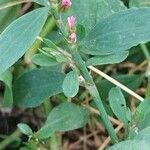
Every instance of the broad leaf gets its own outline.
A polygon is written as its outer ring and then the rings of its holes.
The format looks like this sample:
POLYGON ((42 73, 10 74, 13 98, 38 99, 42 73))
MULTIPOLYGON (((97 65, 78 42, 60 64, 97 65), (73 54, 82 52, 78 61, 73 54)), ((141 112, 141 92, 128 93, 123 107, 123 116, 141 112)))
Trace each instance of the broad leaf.
POLYGON ((87 66, 92 65, 97 65, 112 64, 119 63, 126 59, 129 53, 128 51, 122 51, 124 52, 111 53, 113 54, 106 55, 102 55, 93 57, 87 60, 86 64, 87 66))
POLYGON ((72 71, 68 73, 65 78, 63 82, 63 90, 64 94, 68 97, 74 97, 78 92, 79 88, 79 84, 78 73, 77 75, 76 71, 72 71))
POLYGON ((108 150, 149 150, 150 148, 150 144, 147 142, 143 140, 129 140, 121 142, 117 144, 116 144, 113 146, 107 149, 108 150))
POLYGON ((79 128, 81 128, 85 126, 89 118, 89 112, 85 109, 72 103, 66 103, 68 102, 64 103, 63 103, 53 109, 50 113, 47 119, 45 124, 36 134, 36 136, 40 139, 44 139, 49 137, 56 131, 66 131, 73 130, 79 128))
POLYGON ((16 20, 4 30, 0 36, 0 67, 0 73, 4 72, 4 71, 16 62, 32 45, 34 41, 35 41, 43 26, 47 18, 49 9, 46 7, 42 8, 40 8, 33 11, 23 16, 16 20))
POLYGON ((54 71, 50 71, 47 69, 35 69, 33 70, 28 72, 24 74, 15 81, 13 87, 14 101, 15 105, 17 105, 23 107, 35 107, 40 105, 44 100, 50 96, 52 96, 58 94, 62 92, 62 84, 65 76, 63 73, 54 71))
POLYGON ((93 53, 93 51, 99 51, 99 53, 104 54, 108 54, 113 52, 122 51, 126 50, 141 43, 149 42, 150 38, 150 34, 149 30, 150 26, 150 8, 133 8, 125 11, 122 11, 114 14, 106 18, 95 26, 81 43, 82 50, 86 53, 93 53))
POLYGON ((127 109, 126 102, 124 97, 120 89, 121 88, 115 87, 111 89, 109 93, 109 100, 110 106, 112 110, 119 120, 120 119, 123 123, 127 124, 128 122, 127 115, 126 117, 127 109))
POLYGON ((13 103, 13 99, 12 88, 12 73, 10 69, 9 69, 4 72, 5 73, 0 74, 0 80, 4 82, 5 84, 5 90, 4 95, 3 106, 6 107, 12 107, 13 103))
POLYGON ((19 123, 17 126, 23 134, 30 136, 32 134, 32 130, 27 124, 23 123, 19 123))
POLYGON ((96 23, 97 23, 104 18, 105 18, 111 15, 116 12, 121 11, 126 9, 126 8, 120 0, 85 0, 87 1, 79 0, 74 0, 71 8, 67 13, 63 14, 63 21, 66 22, 67 22, 67 17, 73 15, 75 15, 77 18, 77 22, 84 26, 87 33, 94 27, 96 23), (80 6, 81 9, 79 9, 79 4, 80 6))

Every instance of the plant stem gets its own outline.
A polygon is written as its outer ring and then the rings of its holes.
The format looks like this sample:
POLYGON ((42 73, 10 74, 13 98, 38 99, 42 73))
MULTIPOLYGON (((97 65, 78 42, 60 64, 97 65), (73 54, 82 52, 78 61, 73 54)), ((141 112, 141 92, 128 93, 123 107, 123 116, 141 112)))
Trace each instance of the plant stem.
POLYGON ((111 138, 113 143, 114 143, 118 142, 118 138, 113 127, 113 126, 108 117, 108 115, 105 109, 101 99, 98 92, 97 88, 93 80, 88 71, 84 62, 81 57, 76 48, 70 48, 71 52, 75 62, 82 74, 85 79, 86 83, 87 83, 86 87, 89 91, 90 93, 93 97, 95 103, 99 111, 101 112, 103 121, 109 134, 111 138))
MULTIPOLYGON (((56 135, 57 134, 53 134, 49 140, 49 146, 51 150, 59 150, 59 145, 58 147, 59 143, 58 145, 58 139, 56 135)), ((46 100, 43 104, 46 116, 48 117, 49 114, 52 108, 51 105, 49 98, 48 100, 46 100)))
POLYGON ((149 77, 148 82, 146 94, 146 98, 150 97, 150 79, 149 77))
POLYGON ((148 62, 148 67, 146 73, 147 78, 148 76, 148 82, 146 94, 146 98, 149 97, 150 97, 150 54, 148 49, 146 45, 144 44, 140 44, 140 46, 148 62))
POLYGON ((6 147, 10 144, 15 140, 16 140, 16 138, 20 137, 22 134, 18 128, 17 130, 4 140, 0 143, 0 150, 4 150, 5 148, 6 147))
POLYGON ((140 44, 140 46, 148 62, 149 65, 150 63, 150 54, 149 54, 147 46, 144 44, 140 44))

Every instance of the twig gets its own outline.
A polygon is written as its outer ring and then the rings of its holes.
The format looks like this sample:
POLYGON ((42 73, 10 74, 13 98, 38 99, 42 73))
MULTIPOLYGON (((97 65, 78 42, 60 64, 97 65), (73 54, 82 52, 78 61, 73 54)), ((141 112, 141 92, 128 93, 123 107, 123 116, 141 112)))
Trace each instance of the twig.
POLYGON ((144 98, 143 98, 139 95, 134 92, 130 89, 119 82, 106 74, 103 72, 92 66, 87 67, 94 72, 100 75, 104 78, 111 82, 112 83, 119 87, 123 90, 125 91, 137 99, 141 101, 144 101, 144 98))

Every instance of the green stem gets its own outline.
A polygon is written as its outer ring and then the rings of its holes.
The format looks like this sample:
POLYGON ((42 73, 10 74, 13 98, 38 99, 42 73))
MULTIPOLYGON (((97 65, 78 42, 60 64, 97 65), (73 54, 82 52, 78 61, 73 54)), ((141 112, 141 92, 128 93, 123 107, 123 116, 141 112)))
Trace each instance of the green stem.
POLYGON ((149 64, 150 64, 150 56, 149 51, 146 45, 144 44, 140 44, 140 46, 149 64))
POLYGON ((109 119, 106 111, 103 104, 101 99, 99 95, 99 93, 95 84, 86 67, 85 64, 77 50, 77 49, 72 48, 70 49, 75 62, 76 62, 77 65, 86 81, 87 85, 86 87, 89 91, 90 93, 93 97, 95 103, 98 109, 101 113, 101 116, 108 132, 111 138, 113 143, 114 143, 118 142, 118 138, 116 134, 112 124, 109 119))
MULTIPOLYGON (((33 55, 36 53, 37 53, 39 47, 40 48, 42 44, 42 41, 41 41, 37 39, 34 43, 32 47, 27 51, 24 57, 24 62, 25 60, 26 64, 31 64, 31 60, 33 55)), ((55 23, 55 19, 53 17, 49 17, 41 33, 40 32, 40 37, 43 38, 47 37, 48 35, 53 29, 56 25, 55 23)))
POLYGON ((16 140, 16 138, 20 137, 22 135, 19 129, 17 129, 17 130, 4 140, 0 143, 0 150, 4 150, 5 148, 6 147, 14 141, 16 140))
MULTIPOLYGON (((49 146, 51 150, 59 150, 58 138, 57 137, 55 133, 54 133, 49 140, 49 146)), ((49 99, 47 100, 43 103, 43 104, 46 116, 48 117, 48 116, 51 111, 52 107, 49 99)))
POLYGON ((146 94, 146 98, 149 97, 150 97, 150 54, 148 49, 146 45, 144 44, 140 44, 142 50, 148 62, 148 67, 146 73, 147 78, 148 76, 148 82, 146 94))
POLYGON ((150 97, 150 78, 148 78, 148 82, 146 94, 146 98, 150 97))

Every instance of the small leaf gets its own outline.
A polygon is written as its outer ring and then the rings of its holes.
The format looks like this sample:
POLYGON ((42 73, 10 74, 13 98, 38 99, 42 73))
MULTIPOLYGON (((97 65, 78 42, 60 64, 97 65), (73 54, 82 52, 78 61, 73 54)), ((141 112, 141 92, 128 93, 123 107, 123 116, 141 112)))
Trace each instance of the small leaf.
POLYGON ((81 43, 80 45, 85 53, 89 52, 93 53, 93 51, 99 51, 99 53, 104 54, 108 54, 113 52, 122 51, 126 50, 141 43, 145 43, 149 41, 150 41, 150 34, 149 30, 150 26, 149 21, 150 23, 150 8, 134 8, 118 12, 104 19, 97 24, 84 39, 81 43))
POLYGON ((127 119, 128 117, 126 116, 127 108, 125 99, 120 89, 121 88, 116 87, 114 88, 112 88, 109 93, 109 100, 110 106, 112 110, 119 120, 120 119, 123 123, 127 124, 128 123, 128 119, 127 119))
POLYGON ((119 52, 106 55, 102 55, 93 57, 87 60, 86 64, 87 66, 92 65, 97 65, 112 64, 119 63, 126 59, 129 53, 128 51, 123 51, 125 52, 119 52))
POLYGON ((52 110, 49 115, 44 126, 36 133, 36 136, 40 139, 44 139, 49 137, 56 131, 67 131, 76 129, 81 128, 85 126, 89 118, 89 112, 85 109, 72 103, 70 103, 66 102, 59 105, 52 110))
POLYGON ((65 74, 60 72, 53 71, 49 71, 49 70, 45 68, 43 69, 35 69, 28 72, 24 74, 15 81, 13 85, 14 103, 19 106, 24 107, 34 107, 38 106, 45 100, 50 96, 52 96, 58 94, 62 92, 62 84, 65 77, 65 74))
POLYGON ((4 72, 7 69, 17 61, 32 45, 34 41, 35 41, 41 30, 47 18, 48 14, 49 8, 45 7, 41 8, 39 8, 33 11, 28 13, 25 15, 21 17, 16 20, 5 29, 0 36, 0 67, 0 73, 4 72))
POLYGON ((78 92, 79 88, 79 84, 78 73, 77 75, 76 71, 72 71, 68 73, 65 78, 63 82, 63 90, 64 94, 68 97, 74 97, 78 92))
POLYGON ((28 135, 28 136, 32 134, 32 130, 27 124, 23 123, 19 123, 17 126, 23 134, 28 135))
POLYGON ((56 60, 43 54, 35 54, 32 59, 32 62, 37 65, 42 66, 46 66, 44 67, 50 66, 54 66, 59 64, 56 60))
POLYGON ((43 41, 48 47, 53 49, 55 50, 59 49, 58 48, 53 42, 48 39, 44 39, 43 41))
POLYGON ((3 99, 4 102, 3 103, 4 107, 12 107, 13 103, 13 99, 12 86, 12 73, 10 69, 9 69, 4 72, 5 73, 0 74, 0 80, 4 82, 5 84, 4 101, 3 99))

